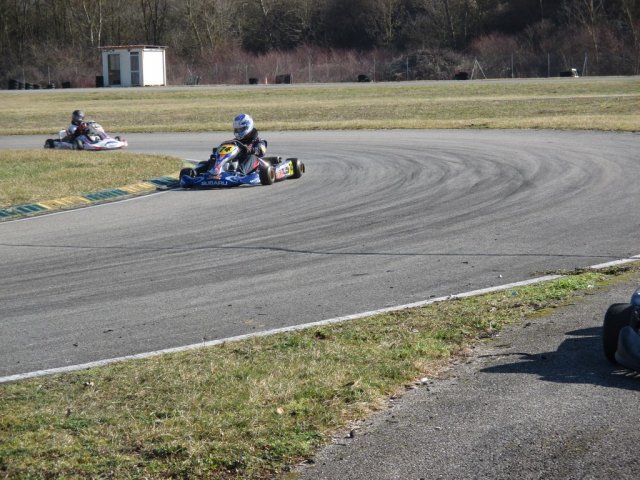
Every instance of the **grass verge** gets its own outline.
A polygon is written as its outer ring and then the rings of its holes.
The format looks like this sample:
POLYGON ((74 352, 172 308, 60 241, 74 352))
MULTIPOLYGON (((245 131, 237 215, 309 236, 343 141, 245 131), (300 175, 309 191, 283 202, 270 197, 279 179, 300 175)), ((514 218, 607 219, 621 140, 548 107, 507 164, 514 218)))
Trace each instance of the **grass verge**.
POLYGON ((263 85, 231 87, 224 86, 73 90, 0 91, 2 114, 0 118, 0 135, 23 134, 53 134, 67 126, 71 111, 79 108, 114 134, 132 132, 229 131, 232 117, 242 111, 251 112, 262 130, 424 128, 548 128, 633 131, 640 130, 640 77, 584 77, 577 79, 562 78, 453 82, 413 82, 354 84, 263 85))
POLYGON ((595 288, 640 275, 640 267, 635 264, 608 271, 576 273, 551 282, 370 317, 341 324, 259 338, 72 373, 0 385, 0 476, 15 478, 270 478, 309 456, 338 431, 384 407, 390 395, 400 394, 419 377, 438 377, 453 358, 479 339, 491 338, 505 326, 533 317, 541 310, 558 307, 595 288))
POLYGON ((41 149, 43 150, 8 150, 0 152, 0 208, 27 203, 33 203, 123 186, 143 180, 178 172, 182 161, 174 157, 164 156, 135 154, 122 151, 106 152, 59 151, 41 149))

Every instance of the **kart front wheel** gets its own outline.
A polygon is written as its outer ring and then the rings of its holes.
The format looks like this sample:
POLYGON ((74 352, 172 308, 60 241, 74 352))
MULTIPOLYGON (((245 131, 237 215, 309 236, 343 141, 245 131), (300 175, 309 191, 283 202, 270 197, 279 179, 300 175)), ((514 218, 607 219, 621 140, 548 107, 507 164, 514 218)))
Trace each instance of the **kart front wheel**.
POLYGON ((617 303, 611 305, 605 314, 602 331, 602 338, 604 353, 608 361, 613 364, 617 364, 615 357, 618 344, 618 338, 621 330, 631 322, 632 310, 632 305, 628 303, 617 303))
POLYGON ((181 169, 178 176, 178 180, 181 187, 188 188, 190 187, 190 184, 185 185, 183 182, 183 178, 186 177, 190 177, 192 178, 196 176, 196 171, 192 168, 184 168, 182 169, 181 169))
POLYGON ((194 177, 196 176, 196 173, 194 169, 192 168, 184 168, 182 169, 181 169, 179 174, 179 178, 182 178, 183 176, 194 177))
POLYGON ((54 143, 53 139, 48 139, 45 141, 44 148, 54 148, 54 143))
POLYGON ((305 166, 303 162, 296 158, 291 158, 287 160, 291 161, 293 169, 293 175, 290 177, 295 179, 300 178, 305 171, 305 166))
POLYGON ((259 173, 260 181, 262 185, 270 185, 274 183, 275 179, 275 170, 273 166, 269 165, 269 166, 260 166, 259 173))

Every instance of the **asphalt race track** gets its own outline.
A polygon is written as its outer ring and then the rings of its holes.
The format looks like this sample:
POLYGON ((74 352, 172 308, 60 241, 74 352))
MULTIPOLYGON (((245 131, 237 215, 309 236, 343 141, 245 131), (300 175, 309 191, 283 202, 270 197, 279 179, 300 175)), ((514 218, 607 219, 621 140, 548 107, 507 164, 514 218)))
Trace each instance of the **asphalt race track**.
MULTIPOLYGON (((386 131, 265 133, 271 154, 300 157, 308 169, 300 180, 289 180, 272 186, 210 191, 171 191, 89 208, 0 223, 0 376, 71 365, 310 322, 523 280, 542 273, 588 266, 639 254, 638 166, 640 159, 640 134, 595 132, 462 130, 454 131, 386 131)), ((129 135, 130 151, 169 154, 184 158, 206 158, 212 146, 229 137, 221 133, 129 135)), ((41 148, 46 136, 0 137, 0 148, 41 148)))

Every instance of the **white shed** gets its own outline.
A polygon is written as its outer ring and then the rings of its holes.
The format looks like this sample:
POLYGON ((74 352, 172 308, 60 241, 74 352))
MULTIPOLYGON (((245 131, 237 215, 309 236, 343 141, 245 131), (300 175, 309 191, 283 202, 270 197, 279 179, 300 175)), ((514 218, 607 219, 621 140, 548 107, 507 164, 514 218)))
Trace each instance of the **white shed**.
POLYGON ((139 86, 166 86, 166 64, 165 51, 166 47, 162 46, 136 45, 129 46, 109 46, 101 47, 102 53, 103 86, 120 86, 124 87, 139 86))

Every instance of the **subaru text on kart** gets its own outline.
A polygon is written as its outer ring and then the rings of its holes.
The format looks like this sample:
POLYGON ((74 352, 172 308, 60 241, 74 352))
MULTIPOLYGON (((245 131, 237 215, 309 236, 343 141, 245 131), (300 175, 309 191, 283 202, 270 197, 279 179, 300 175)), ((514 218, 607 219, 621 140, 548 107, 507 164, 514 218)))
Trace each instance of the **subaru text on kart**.
POLYGON ((44 148, 74 150, 72 149, 93 151, 106 150, 115 150, 128 147, 128 141, 117 136, 113 138, 108 135, 99 123, 91 121, 83 125, 84 132, 73 139, 68 130, 60 130, 57 139, 48 139, 45 141, 44 148))
POLYGON ((613 364, 619 364, 631 370, 640 371, 640 287, 632 295, 629 303, 616 303, 611 305, 605 314, 602 333, 603 347, 606 358, 613 364))
POLYGON ((278 156, 272 156, 261 158, 254 155, 247 155, 247 147, 237 140, 233 140, 223 143, 215 149, 210 160, 198 162, 191 167, 183 168, 179 173, 180 186, 184 188, 202 188, 231 187, 245 185, 270 185, 277 181, 289 178, 300 178, 305 171, 305 166, 298 158, 283 159, 278 156))

